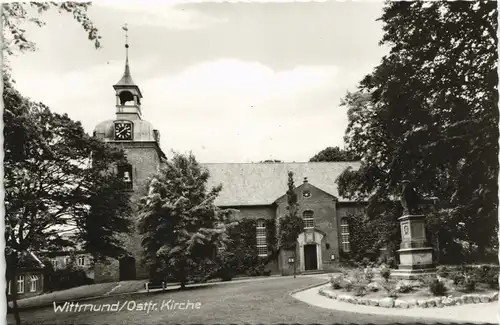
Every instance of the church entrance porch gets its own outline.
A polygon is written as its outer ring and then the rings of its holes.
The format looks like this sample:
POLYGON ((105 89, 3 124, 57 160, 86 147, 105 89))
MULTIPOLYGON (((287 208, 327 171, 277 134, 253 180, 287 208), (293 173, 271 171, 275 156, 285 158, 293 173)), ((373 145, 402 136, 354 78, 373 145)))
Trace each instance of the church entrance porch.
POLYGON ((313 270, 317 270, 318 269, 317 256, 317 245, 315 244, 304 245, 304 261, 305 271, 313 270))
POLYGON ((300 264, 299 268, 301 272, 308 271, 323 270, 322 256, 321 243, 324 236, 323 234, 313 229, 307 229, 299 235, 297 240, 299 249, 300 259, 299 257, 300 264))

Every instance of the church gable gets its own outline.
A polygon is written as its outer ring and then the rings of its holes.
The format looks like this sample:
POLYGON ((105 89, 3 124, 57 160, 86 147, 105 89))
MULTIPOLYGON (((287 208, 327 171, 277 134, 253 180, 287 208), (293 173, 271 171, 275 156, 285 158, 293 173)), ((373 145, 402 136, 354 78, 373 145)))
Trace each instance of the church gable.
MULTIPOLYGON (((297 196, 298 203, 302 202, 313 201, 327 200, 332 201, 338 201, 337 197, 317 187, 310 183, 306 178, 303 183, 295 188, 295 192, 297 196)), ((287 203, 287 193, 278 198, 275 202, 278 205, 287 203)))

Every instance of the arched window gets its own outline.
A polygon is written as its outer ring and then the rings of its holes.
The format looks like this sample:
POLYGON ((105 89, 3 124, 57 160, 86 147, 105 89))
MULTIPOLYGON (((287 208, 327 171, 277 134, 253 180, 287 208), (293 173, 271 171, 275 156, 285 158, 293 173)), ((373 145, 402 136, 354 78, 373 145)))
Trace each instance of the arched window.
POLYGON ((261 219, 259 219, 258 221, 257 219, 256 232, 257 248, 258 256, 260 256, 264 257, 268 255, 267 238, 267 233, 266 229, 265 220, 261 219))
POLYGON ((120 105, 126 105, 126 103, 130 101, 134 101, 134 97, 132 93, 129 91, 122 91, 119 95, 120 101, 120 105))
POLYGON ((304 229, 310 229, 314 228, 314 224, 313 211, 309 210, 307 210, 303 212, 304 229))
POLYGON ((342 249, 344 252, 348 252, 350 251, 349 232, 349 226, 347 218, 343 218, 341 221, 341 237, 342 249))

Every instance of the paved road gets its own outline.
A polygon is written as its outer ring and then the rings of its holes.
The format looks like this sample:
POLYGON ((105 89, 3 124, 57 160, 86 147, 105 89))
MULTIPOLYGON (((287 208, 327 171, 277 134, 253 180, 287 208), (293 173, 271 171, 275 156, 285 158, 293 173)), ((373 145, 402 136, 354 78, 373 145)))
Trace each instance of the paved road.
MULTIPOLYGON (((96 305, 118 303, 126 307, 121 311, 92 312, 88 311, 72 312, 54 312, 54 307, 21 312, 22 324, 157 324, 180 324, 201 323, 205 324, 222 323, 329 323, 372 323, 377 324, 398 323, 435 323, 435 321, 397 316, 377 316, 341 311, 334 311, 308 305, 288 295, 293 290, 324 282, 324 279, 311 277, 297 277, 296 279, 289 277, 257 280, 253 281, 202 286, 182 291, 161 292, 145 294, 135 294, 118 297, 108 297, 83 303, 96 305), (166 305, 163 310, 153 310, 149 312, 128 309, 135 305, 149 301, 156 302, 159 307, 163 301, 166 305), (191 310, 173 310, 172 301, 181 303, 185 302, 200 303, 200 308, 196 310, 196 305, 190 305, 191 310)), ((15 324, 12 315, 8 315, 8 324, 15 324)))

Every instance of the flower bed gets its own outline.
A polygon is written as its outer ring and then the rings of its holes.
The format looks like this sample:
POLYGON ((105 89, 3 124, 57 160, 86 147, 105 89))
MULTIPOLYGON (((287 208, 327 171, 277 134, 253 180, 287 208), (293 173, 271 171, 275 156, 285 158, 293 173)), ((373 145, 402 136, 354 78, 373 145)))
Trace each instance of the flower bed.
POLYGON ((318 290, 320 295, 333 299, 354 304, 390 308, 412 308, 417 307, 424 308, 441 307, 468 304, 485 303, 499 300, 498 299, 498 292, 487 294, 466 294, 455 297, 450 296, 444 297, 439 297, 423 299, 413 299, 405 296, 406 299, 386 297, 382 298, 357 297, 343 292, 335 292, 338 291, 325 287, 323 287, 318 290))
MULTIPOLYGON (((498 300, 498 285, 491 281, 492 272, 472 272, 464 268, 461 272, 445 273, 446 277, 440 276, 419 280, 397 280, 390 276, 391 270, 385 266, 377 270, 369 268, 346 271, 345 269, 340 276, 330 277, 330 286, 323 287, 319 290, 319 294, 337 300, 355 304, 391 308, 408 308, 419 307, 423 308, 440 307, 478 303, 485 303, 498 300)), ((443 275, 442 271, 437 273, 443 275)))

